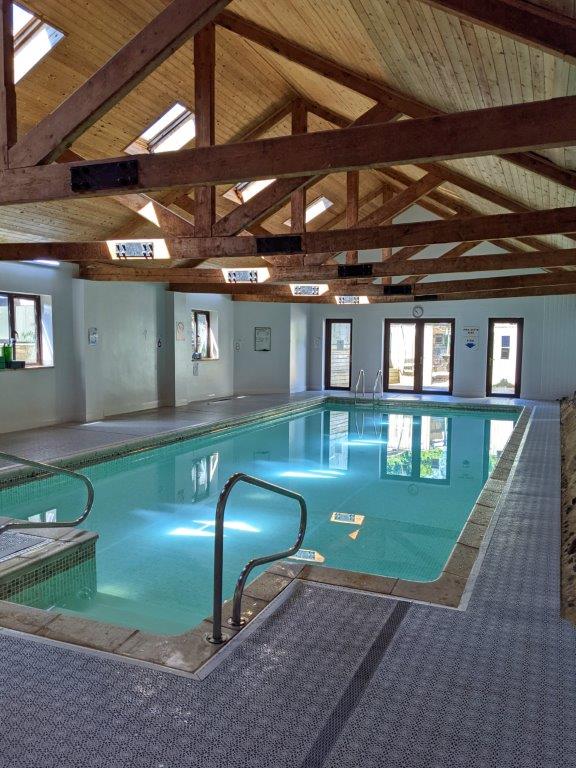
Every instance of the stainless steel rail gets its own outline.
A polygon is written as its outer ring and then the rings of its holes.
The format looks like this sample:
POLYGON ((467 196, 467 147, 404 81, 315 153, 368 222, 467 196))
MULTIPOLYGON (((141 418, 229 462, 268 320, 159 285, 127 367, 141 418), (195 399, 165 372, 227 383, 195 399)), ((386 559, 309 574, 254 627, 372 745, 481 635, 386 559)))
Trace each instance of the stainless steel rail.
POLYGON ((360 369, 357 379, 354 392, 355 390, 354 404, 357 405, 358 396, 358 392, 361 379, 362 381, 362 397, 365 398, 365 374, 364 369, 360 369))
POLYGON ((380 382, 380 399, 383 399, 384 390, 383 389, 383 372, 380 368, 377 373, 373 388, 373 404, 376 400, 376 392, 379 380, 380 382))
POLYGON ((232 490, 237 483, 242 482, 297 500, 300 506, 300 523, 298 535, 295 543, 290 549, 267 556, 253 559, 244 566, 236 583, 233 600, 232 616, 229 620, 229 624, 234 627, 240 627, 244 623, 241 617, 241 600, 246 581, 250 573, 255 567, 291 556, 300 548, 305 535, 307 520, 307 508, 305 500, 300 494, 282 487, 243 473, 235 473, 226 482, 220 494, 216 508, 215 525, 214 572, 213 613, 212 619, 213 623, 212 635, 207 636, 207 640, 214 644, 221 644, 228 639, 222 632, 222 602, 224 517, 227 502, 232 490))
POLYGON ((50 474, 57 474, 69 476, 82 481, 86 487, 87 493, 87 498, 84 510, 80 516, 74 520, 70 521, 55 522, 11 522, 0 525, 0 535, 7 530, 11 530, 31 528, 35 529, 42 528, 49 528, 72 527, 79 525, 87 518, 92 508, 94 500, 94 489, 90 480, 84 475, 74 471, 43 463, 30 460, 11 454, 0 452, 0 460, 7 460, 19 464, 32 467, 43 471, 50 474))

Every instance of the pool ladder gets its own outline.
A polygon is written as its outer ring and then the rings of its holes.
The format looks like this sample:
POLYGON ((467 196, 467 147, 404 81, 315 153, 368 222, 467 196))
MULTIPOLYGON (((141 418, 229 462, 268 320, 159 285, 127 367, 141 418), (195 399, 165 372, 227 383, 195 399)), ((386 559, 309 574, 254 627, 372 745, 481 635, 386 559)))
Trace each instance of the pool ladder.
POLYGON ((304 538, 307 522, 307 507, 304 498, 298 493, 244 473, 235 473, 226 482, 220 494, 216 508, 215 525, 214 572, 213 610, 212 619, 213 626, 212 634, 205 637, 207 641, 214 644, 221 644, 230 638, 222 632, 223 550, 224 526, 224 517, 229 496, 235 485, 241 482, 249 484, 298 501, 300 508, 300 521, 298 535, 296 541, 292 547, 284 551, 267 556, 252 559, 244 566, 236 583, 233 599, 232 615, 228 622, 231 627, 238 628, 244 625, 245 621, 241 617, 241 603, 243 592, 248 576, 255 567, 286 558, 294 554, 299 550, 304 538))
MULTIPOLYGON (((354 404, 357 405, 358 401, 358 395, 360 387, 360 383, 362 383, 362 399, 365 399, 365 373, 364 369, 360 369, 356 382, 354 390, 354 404)), ((377 393, 378 385, 380 383, 380 399, 383 399, 384 392, 383 385, 383 373, 382 369, 378 369, 374 383, 372 393, 372 400, 375 405, 377 393)))
POLYGON ((86 488, 87 494, 86 502, 82 514, 74 520, 63 522, 10 522, 0 525, 0 535, 8 530, 14 530, 48 528, 65 528, 74 527, 82 523, 88 516, 92 508, 94 500, 94 489, 90 480, 83 474, 67 469, 44 463, 34 461, 11 454, 0 452, 0 460, 7 460, 19 464, 41 470, 46 473, 63 475, 75 478, 83 482, 86 488))

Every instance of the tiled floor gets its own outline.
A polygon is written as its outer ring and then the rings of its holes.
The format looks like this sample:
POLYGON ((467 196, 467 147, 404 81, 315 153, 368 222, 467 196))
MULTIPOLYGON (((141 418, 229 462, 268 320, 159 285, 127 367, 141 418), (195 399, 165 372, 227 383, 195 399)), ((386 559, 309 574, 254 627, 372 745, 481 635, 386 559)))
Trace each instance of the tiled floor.
POLYGON ((576 765, 576 629, 559 618, 559 429, 557 405, 537 405, 517 469, 500 506, 493 533, 466 611, 455 611, 304 583, 203 681, 194 681, 10 634, 0 635, 0 766, 20 767, 174 768, 211 765, 226 768, 501 768, 569 768, 576 765))

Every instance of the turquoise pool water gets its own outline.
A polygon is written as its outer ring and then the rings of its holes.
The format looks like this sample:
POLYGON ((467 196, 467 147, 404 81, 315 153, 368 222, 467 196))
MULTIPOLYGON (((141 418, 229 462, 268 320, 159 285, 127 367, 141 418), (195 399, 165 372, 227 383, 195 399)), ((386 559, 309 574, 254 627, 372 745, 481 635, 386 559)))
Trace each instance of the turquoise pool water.
MULTIPOLYGON (((330 405, 288 417, 207 437, 193 439, 94 465, 84 470, 95 485, 96 505, 84 527, 99 533, 95 563, 78 567, 14 598, 22 603, 74 611, 95 619, 166 634, 177 634, 195 625, 211 613, 215 505, 223 483, 233 473, 241 470, 300 492, 307 501, 310 520, 300 559, 322 565, 420 581, 437 579, 489 473, 511 433, 517 414, 513 412, 410 410, 401 413, 330 405)), ((224 595, 231 596, 236 578, 246 560, 285 548, 294 540, 299 522, 297 503, 242 484, 233 491, 226 514, 224 595)), ((0 514, 36 521, 72 519, 83 502, 81 485, 66 478, 54 478, 0 491, 0 514)))

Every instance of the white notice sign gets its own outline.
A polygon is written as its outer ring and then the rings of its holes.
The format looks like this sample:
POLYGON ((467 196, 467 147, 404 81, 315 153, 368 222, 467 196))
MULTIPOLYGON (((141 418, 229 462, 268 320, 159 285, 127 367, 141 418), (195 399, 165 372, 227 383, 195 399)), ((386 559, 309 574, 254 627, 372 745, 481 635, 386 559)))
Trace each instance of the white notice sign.
POLYGON ((464 337, 464 341, 465 345, 468 349, 477 350, 479 345, 479 327, 463 327, 464 337))

